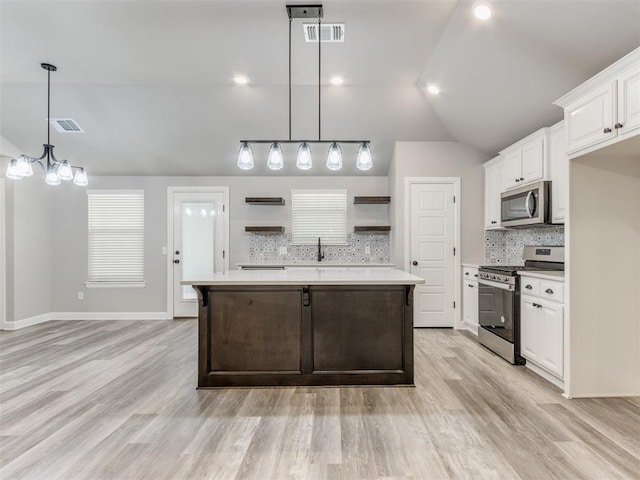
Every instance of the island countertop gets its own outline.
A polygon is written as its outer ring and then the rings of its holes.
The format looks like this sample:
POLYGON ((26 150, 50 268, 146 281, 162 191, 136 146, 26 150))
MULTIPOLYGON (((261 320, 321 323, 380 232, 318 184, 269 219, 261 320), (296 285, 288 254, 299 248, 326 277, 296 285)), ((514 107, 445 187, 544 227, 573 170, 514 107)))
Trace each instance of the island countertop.
POLYGON ((247 286, 252 285, 413 285, 425 283, 422 278, 397 269, 368 268, 350 270, 320 267, 283 270, 232 270, 222 273, 217 273, 208 278, 202 279, 181 281, 182 285, 204 286, 209 285, 243 285, 247 286))

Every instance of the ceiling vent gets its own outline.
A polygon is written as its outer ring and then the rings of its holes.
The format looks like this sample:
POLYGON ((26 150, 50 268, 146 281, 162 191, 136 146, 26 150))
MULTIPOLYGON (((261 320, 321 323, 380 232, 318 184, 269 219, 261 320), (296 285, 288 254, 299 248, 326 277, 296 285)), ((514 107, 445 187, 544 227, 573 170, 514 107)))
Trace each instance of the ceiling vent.
POLYGON ((55 128, 57 132, 62 133, 84 133, 84 130, 79 126, 75 120, 67 118, 53 118, 49 121, 55 128))
MULTIPOLYGON (((321 25, 321 42, 344 42, 344 31, 345 27, 344 23, 335 23, 333 24, 325 23, 321 25)), ((318 43, 318 23, 304 23, 303 26, 305 38, 305 41, 309 43, 318 43)))

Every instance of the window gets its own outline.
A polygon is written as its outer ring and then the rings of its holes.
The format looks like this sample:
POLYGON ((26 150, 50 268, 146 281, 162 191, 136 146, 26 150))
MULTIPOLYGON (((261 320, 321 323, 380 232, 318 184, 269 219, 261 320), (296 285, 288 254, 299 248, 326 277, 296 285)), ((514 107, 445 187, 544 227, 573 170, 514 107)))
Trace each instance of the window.
POLYGON ((323 244, 338 245, 347 243, 347 190, 292 190, 292 244, 315 244, 320 236, 323 244))
POLYGON ((144 191, 115 191, 89 190, 88 195, 88 279, 87 286, 144 286, 144 191))

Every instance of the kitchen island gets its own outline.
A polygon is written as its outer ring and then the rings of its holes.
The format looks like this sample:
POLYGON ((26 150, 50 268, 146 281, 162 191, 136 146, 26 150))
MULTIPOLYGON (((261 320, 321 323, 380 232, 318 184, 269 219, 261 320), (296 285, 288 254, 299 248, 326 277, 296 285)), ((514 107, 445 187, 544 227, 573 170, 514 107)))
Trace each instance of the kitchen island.
POLYGON ((217 274, 207 279, 181 282, 194 287, 198 292, 199 322, 198 388, 238 386, 371 385, 413 385, 413 289, 415 284, 423 283, 423 279, 395 269, 355 269, 318 268, 268 271, 235 270, 217 274))

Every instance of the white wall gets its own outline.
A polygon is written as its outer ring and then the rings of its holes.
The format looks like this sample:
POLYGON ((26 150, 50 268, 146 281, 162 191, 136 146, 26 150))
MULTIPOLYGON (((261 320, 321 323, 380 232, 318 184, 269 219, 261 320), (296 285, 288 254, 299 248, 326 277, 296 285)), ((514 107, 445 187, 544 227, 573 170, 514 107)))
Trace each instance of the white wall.
POLYGON ((640 395, 640 137, 571 161, 570 168, 569 278, 570 292, 570 395, 574 397, 593 396, 640 395))
POLYGON ((484 171, 482 165, 489 157, 459 142, 396 142, 389 174, 389 188, 394 200, 391 211, 392 227, 392 258, 397 268, 405 268, 404 233, 407 212, 404 212, 404 177, 461 177, 461 262, 484 263, 484 171))
POLYGON ((54 252, 53 241, 53 187, 45 184, 42 177, 36 178, 37 174, 32 178, 15 181, 6 181, 6 203, 5 207, 6 223, 7 321, 18 321, 51 312, 53 305, 52 299, 54 278, 52 269, 54 252))
POLYGON ((348 230, 352 230, 353 224, 385 224, 388 220, 388 209, 385 205, 372 208, 354 208, 352 199, 354 195, 388 195, 388 177, 248 177, 90 177, 90 189, 143 189, 145 193, 145 276, 148 287, 125 289, 120 288, 84 289, 87 273, 87 203, 85 190, 69 184, 61 185, 54 195, 55 225, 53 236, 55 246, 53 296, 53 312, 166 312, 166 273, 167 257, 161 253, 162 247, 167 245, 167 216, 166 199, 168 186, 201 185, 230 187, 230 266, 249 260, 249 234, 244 232, 245 225, 282 225, 290 232, 290 188, 347 188, 349 193, 348 230), (244 202, 245 196, 283 196, 287 203, 282 207, 251 206, 244 202), (79 291, 85 292, 83 301, 76 300, 79 291))

